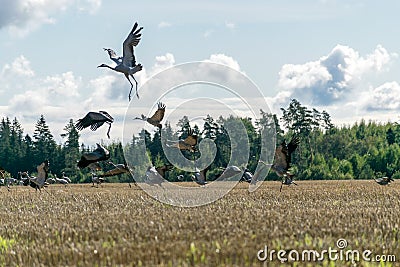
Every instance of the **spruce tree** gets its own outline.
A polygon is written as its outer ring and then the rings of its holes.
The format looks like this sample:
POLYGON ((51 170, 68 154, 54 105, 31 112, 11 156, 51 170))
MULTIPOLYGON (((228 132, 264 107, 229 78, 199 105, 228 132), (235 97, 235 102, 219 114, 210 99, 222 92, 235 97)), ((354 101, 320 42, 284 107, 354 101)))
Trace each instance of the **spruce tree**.
POLYGON ((56 159, 56 147, 57 145, 52 134, 51 133, 49 128, 43 115, 41 115, 35 126, 33 137, 34 141, 33 140, 35 159, 35 164, 41 164, 46 159, 51 161, 56 159))
POLYGON ((79 139, 80 135, 72 119, 70 119, 69 123, 62 129, 66 132, 62 134, 61 133, 61 137, 66 138, 63 149, 64 159, 65 168, 63 170, 67 176, 68 176, 74 181, 81 180, 77 177, 78 171, 76 167, 76 163, 80 156, 79 148, 80 150, 79 139))

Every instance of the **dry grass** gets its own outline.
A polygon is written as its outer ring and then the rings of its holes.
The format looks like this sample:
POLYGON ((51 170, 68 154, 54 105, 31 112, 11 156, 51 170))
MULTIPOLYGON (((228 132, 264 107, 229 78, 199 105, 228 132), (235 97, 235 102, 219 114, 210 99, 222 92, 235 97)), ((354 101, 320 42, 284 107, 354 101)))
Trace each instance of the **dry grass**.
MULTIPOLYGON (((279 182, 265 182, 256 192, 248 193, 246 184, 240 184, 222 199, 206 206, 191 208, 172 207, 154 200, 138 187, 129 188, 126 184, 106 184, 101 188, 93 188, 89 185, 74 185, 70 186, 50 185, 47 192, 37 193, 30 187, 13 187, 11 192, 7 192, 3 186, 0 190, 0 266, 7 266, 259 266, 263 264, 257 258, 257 252, 266 245, 271 249, 299 250, 306 249, 322 250, 336 247, 337 238, 345 238, 348 242, 348 249, 370 250, 377 254, 393 254, 400 257, 400 184, 394 183, 387 187, 380 186, 371 181, 323 181, 315 183, 300 181, 298 187, 285 187, 279 194, 279 182)), ((326 261, 316 263, 322 266, 350 266, 350 262, 332 262, 326 261)), ((360 266, 376 266, 360 260, 360 266)), ((279 261, 268 262, 268 266, 280 265, 279 261)), ((316 262, 295 264, 315 266, 316 262)), ((385 263, 380 266, 396 266, 396 264, 385 263)))

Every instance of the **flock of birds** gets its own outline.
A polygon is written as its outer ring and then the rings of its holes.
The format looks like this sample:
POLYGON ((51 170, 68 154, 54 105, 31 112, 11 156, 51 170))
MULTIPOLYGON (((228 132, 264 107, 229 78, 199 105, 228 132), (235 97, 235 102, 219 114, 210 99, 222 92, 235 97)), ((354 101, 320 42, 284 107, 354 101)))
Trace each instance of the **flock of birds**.
MULTIPOLYGON (((290 171, 291 155, 295 151, 299 144, 299 138, 295 135, 287 145, 284 140, 275 150, 274 160, 272 164, 267 163, 260 160, 262 167, 257 170, 254 174, 247 169, 242 170, 236 166, 229 166, 224 168, 220 178, 222 179, 231 177, 242 173, 240 181, 245 181, 252 185, 265 178, 260 179, 260 175, 265 168, 270 167, 282 179, 280 191, 283 185, 297 185, 294 181, 294 175, 290 171)), ((109 48, 103 48, 107 52, 110 58, 116 65, 114 68, 103 63, 97 67, 105 67, 117 72, 123 73, 131 85, 128 97, 130 102, 133 85, 130 77, 134 80, 136 87, 136 95, 139 99, 138 88, 138 83, 133 75, 142 69, 142 65, 136 63, 134 52, 134 48, 138 45, 141 39, 141 31, 144 27, 138 27, 138 23, 135 23, 132 29, 126 38, 123 43, 123 55, 119 57, 116 55, 115 51, 109 48)), ((100 185, 104 182, 106 177, 127 173, 134 177, 134 167, 131 168, 125 161, 123 164, 115 164, 111 161, 107 162, 114 167, 113 168, 100 174, 96 174, 103 169, 98 162, 109 160, 110 156, 110 152, 103 146, 98 143, 94 151, 83 154, 77 164, 80 169, 88 167, 91 171, 93 186, 100 185)), ((20 172, 17 179, 4 177, 5 171, 0 168, 0 184, 6 185, 9 191, 12 184, 19 184, 32 187, 39 191, 45 187, 52 183, 68 184, 72 182, 63 172, 60 179, 55 174, 54 178, 49 178, 49 161, 47 159, 37 167, 37 177, 31 176, 26 172, 20 172)), ((107 138, 110 138, 110 134, 111 126, 114 121, 113 117, 106 111, 101 111, 97 112, 90 112, 76 122, 76 130, 82 130, 88 128, 95 131, 104 124, 108 124, 107 138)), ((167 147, 176 148, 183 151, 184 150, 194 153, 198 142, 198 137, 190 128, 185 139, 174 141, 167 140, 167 147)), ((150 166, 147 169, 145 182, 151 185, 162 185, 166 172, 172 169, 173 165, 165 165, 160 167, 150 166)), ((164 117, 166 105, 162 103, 158 103, 158 109, 150 118, 143 115, 134 119, 142 120, 160 129, 162 128, 161 122, 164 117)), ((207 185, 207 175, 208 167, 202 170, 197 169, 191 176, 192 180, 201 186, 207 185)), ((383 177, 374 180, 381 185, 386 185, 394 181, 393 178, 383 177)), ((185 176, 179 175, 178 180, 183 181, 185 176)), ((132 181, 136 184, 135 180, 132 181)))
MULTIPOLYGON (((269 164, 262 161, 258 161, 263 165, 253 174, 247 169, 243 170, 236 166, 229 166, 222 169, 222 174, 218 177, 221 179, 229 178, 243 173, 239 181, 247 182, 253 186, 256 182, 265 179, 259 176, 266 167, 270 167, 278 176, 282 178, 280 192, 283 186, 297 185, 294 180, 294 175, 290 171, 291 157, 293 153, 299 145, 299 138, 295 136, 291 140, 288 145, 285 140, 276 148, 274 158, 273 164, 269 164)), ((88 167, 92 170, 92 186, 99 185, 108 177, 127 173, 134 176, 134 168, 130 168, 127 163, 121 164, 115 164, 111 161, 107 162, 114 167, 113 168, 101 174, 97 175, 93 172, 101 170, 99 162, 109 158, 109 151, 98 143, 97 148, 93 151, 82 155, 81 159, 78 163, 78 167, 82 169, 88 167)), ((4 170, 0 168, 0 176, 1 174, 0 184, 6 185, 8 190, 10 190, 10 185, 15 184, 30 186, 40 191, 50 184, 57 183, 66 185, 72 182, 70 178, 66 177, 64 171, 59 179, 55 174, 53 178, 49 178, 49 161, 46 160, 37 167, 37 177, 30 176, 28 172, 18 172, 18 179, 4 177, 4 170)), ((145 182, 150 185, 157 185, 162 187, 166 172, 171 170, 175 166, 171 165, 164 165, 159 167, 149 166, 146 172, 145 182)), ((186 139, 175 142, 173 146, 182 150, 195 151, 197 143, 197 136, 192 133, 194 132, 190 130, 186 139)), ((210 167, 209 166, 202 170, 197 169, 191 176, 192 180, 201 186, 206 186, 207 182, 207 173, 210 167)), ((382 177, 374 180, 381 185, 387 185, 395 180, 387 177, 382 177)), ((184 175, 179 175, 177 180, 184 181, 184 175)), ((136 180, 132 181, 136 184, 136 180)))

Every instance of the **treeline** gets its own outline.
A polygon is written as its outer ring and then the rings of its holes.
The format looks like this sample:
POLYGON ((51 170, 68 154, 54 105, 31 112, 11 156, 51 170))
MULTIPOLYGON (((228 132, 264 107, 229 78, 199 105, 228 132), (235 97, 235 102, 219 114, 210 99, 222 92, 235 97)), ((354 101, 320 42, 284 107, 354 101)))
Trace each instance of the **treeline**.
MULTIPOLYGON (((363 120, 352 125, 339 127, 332 124, 330 115, 325 111, 321 112, 315 109, 310 109, 293 99, 287 108, 281 108, 281 116, 260 111, 260 118, 254 122, 251 118, 223 117, 216 118, 206 117, 201 131, 196 124, 191 128, 199 137, 199 143, 203 138, 212 139, 216 146, 216 153, 207 177, 210 181, 221 172, 220 168, 228 165, 233 147, 237 147, 242 142, 249 142, 249 159, 246 167, 253 172, 259 159, 261 143, 266 142, 265 131, 275 130, 277 146, 283 140, 289 140, 295 135, 299 136, 301 142, 292 159, 293 171, 298 179, 370 179, 376 176, 390 176, 400 179, 400 146, 400 125, 396 123, 379 123, 372 121, 367 122, 363 120), (248 135, 238 135, 234 145, 230 142, 227 126, 239 121, 248 135)), ((64 142, 58 145, 47 124, 43 114, 37 121, 32 137, 24 132, 17 119, 2 118, 0 128, 0 166, 16 178, 18 171, 28 171, 34 174, 37 166, 46 159, 50 160, 51 175, 61 175, 62 171, 75 182, 90 182, 90 170, 77 168, 76 164, 82 154, 95 149, 95 143, 89 146, 79 142, 79 134, 72 119, 66 124, 62 135, 64 142)), ((184 139, 187 135, 190 126, 188 117, 183 117, 177 124, 177 131, 167 121, 160 132, 156 130, 153 134, 143 129, 137 136, 133 134, 131 142, 123 146, 120 142, 113 142, 106 147, 110 152, 111 156, 110 160, 116 163, 124 163, 124 150, 129 158, 128 162, 138 162, 137 173, 143 174, 147 167, 146 162, 150 162, 157 167, 169 163, 162 146, 163 139, 184 139), (137 152, 141 145, 145 145, 147 153, 147 161, 143 160, 137 152)), ((169 172, 166 178, 171 181, 176 181, 178 175, 185 173, 176 168, 169 172)), ((127 182, 133 179, 127 175, 107 179, 112 182, 127 182)), ((192 153, 184 151, 184 156, 189 159, 197 158, 201 156, 199 151, 192 153)), ((271 171, 265 180, 276 180, 279 178, 271 171)), ((106 161, 101 163, 104 170, 112 168, 106 161)), ((184 178, 190 180, 188 175, 184 178)))
MULTIPOLYGON (((72 119, 66 124, 61 135, 64 140, 63 144, 57 144, 46 122, 45 118, 42 114, 36 123, 32 138, 29 134, 24 134, 23 128, 16 118, 11 121, 8 117, 1 120, 0 127, 0 167, 6 171, 6 175, 17 178, 19 171, 27 171, 34 176, 37 171, 37 166, 47 159, 50 160, 50 173, 49 177, 56 175, 60 177, 63 171, 74 183, 91 182, 90 170, 87 169, 81 170, 77 167, 77 162, 80 158, 82 154, 95 149, 95 144, 88 146, 79 143, 79 134, 72 119)), ((106 148, 110 151, 112 161, 117 163, 124 162, 122 146, 120 143, 113 143, 106 148)), ((124 176, 108 179, 111 181, 132 181, 131 177, 124 175, 124 176)), ((106 162, 102 162, 101 164, 104 170, 110 169, 110 165, 106 162)))

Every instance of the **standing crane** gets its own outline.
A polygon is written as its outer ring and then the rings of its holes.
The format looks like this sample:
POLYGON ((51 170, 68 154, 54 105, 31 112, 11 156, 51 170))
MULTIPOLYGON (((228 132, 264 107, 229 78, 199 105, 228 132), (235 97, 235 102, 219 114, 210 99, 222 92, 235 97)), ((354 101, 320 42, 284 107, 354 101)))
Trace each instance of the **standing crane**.
POLYGON ((69 183, 66 179, 60 178, 58 178, 55 174, 54 176, 55 182, 61 184, 65 185, 66 187, 69 183))
POLYGON ((98 129, 100 127, 105 123, 109 124, 109 127, 107 133, 108 138, 110 138, 109 131, 110 133, 111 125, 114 120, 112 116, 108 113, 105 111, 101 111, 97 112, 90 112, 83 118, 78 120, 75 126, 77 130, 82 130, 82 129, 90 127, 91 130, 94 131, 98 129))
POLYGON ((10 191, 9 183, 8 183, 6 178, 5 177, 5 171, 4 169, 0 167, 0 175, 1 179, 0 180, 0 184, 6 185, 7 186, 7 190, 10 191))
POLYGON ((149 166, 147 169, 146 174, 146 178, 145 182, 150 185, 152 186, 157 184, 158 185, 161 187, 165 177, 166 172, 172 169, 173 165, 164 165, 159 167, 149 166))
POLYGON ((206 174, 209 169, 210 166, 209 166, 204 169, 200 171, 196 166, 195 172, 191 177, 193 181, 201 186, 205 186, 207 183, 206 178, 206 174))
POLYGON ((239 181, 240 182, 244 182, 242 181, 246 182, 251 183, 251 182, 253 178, 253 175, 246 167, 242 175, 242 176, 239 181))
POLYGON ((132 77, 135 82, 136 86, 136 96, 139 98, 137 87, 138 83, 133 75, 137 72, 142 70, 142 64, 136 64, 136 61, 134 53, 134 47, 136 47, 140 41, 141 35, 141 31, 143 27, 138 28, 138 23, 136 22, 133 27, 131 31, 123 43, 123 56, 118 58, 114 50, 107 48, 102 48, 108 52, 110 59, 117 64, 114 68, 104 64, 99 65, 98 67, 105 67, 115 71, 123 73, 129 82, 131 86, 130 91, 128 96, 129 102, 131 99, 131 94, 133 87, 133 85, 129 77, 132 77))
POLYGON ((386 177, 382 177, 380 178, 374 179, 376 183, 377 182, 380 185, 387 185, 391 183, 392 182, 394 182, 394 179, 390 177, 388 177, 384 176, 386 177))
POLYGON ((105 180, 104 178, 98 176, 94 173, 93 172, 91 173, 92 179, 92 187, 95 187, 95 183, 96 183, 97 186, 96 186, 97 187, 102 184, 105 180))
POLYGON ((242 170, 238 167, 234 165, 232 165, 225 168, 222 168, 223 172, 220 176, 219 179, 227 179, 235 176, 242 172, 242 170))
POLYGON ((69 183, 71 183, 71 179, 69 177, 65 176, 65 172, 63 170, 61 178, 65 180, 69 183))

